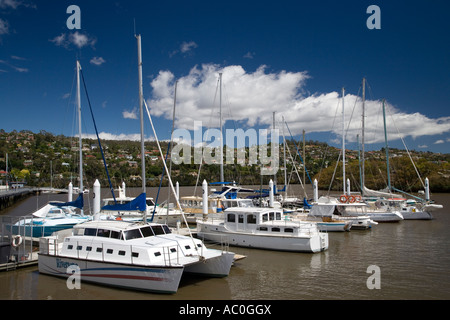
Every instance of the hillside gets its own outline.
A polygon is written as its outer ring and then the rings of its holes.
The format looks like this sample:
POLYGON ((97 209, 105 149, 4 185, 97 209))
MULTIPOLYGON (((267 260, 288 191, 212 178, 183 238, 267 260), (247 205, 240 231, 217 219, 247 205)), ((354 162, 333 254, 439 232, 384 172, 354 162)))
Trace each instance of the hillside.
MULTIPOLYGON (((6 132, 0 129, 0 184, 5 184, 6 154, 8 154, 9 181, 22 181, 31 186, 48 186, 52 183, 54 188, 66 188, 70 181, 77 186, 78 168, 78 138, 55 135, 45 131, 34 133, 27 131, 18 131, 6 132)), ((125 181, 128 186, 141 186, 140 143, 135 141, 102 141, 107 166, 114 188, 125 181)), ((342 164, 335 165, 341 151, 322 142, 307 141, 305 148, 306 153, 305 161, 308 173, 305 183, 309 183, 308 174, 312 180, 317 179, 321 189, 328 190, 335 170, 336 174, 331 186, 332 190, 342 190, 342 164)), ((450 154, 411 151, 411 156, 422 178, 429 177, 432 192, 450 192, 450 154)), ((411 193, 423 188, 410 159, 405 151, 390 148, 390 168, 392 184, 398 188, 411 193)), ((103 164, 102 156, 96 140, 83 139, 84 185, 90 188, 95 180, 99 179, 102 186, 108 186, 107 176, 103 164)), ((199 164, 190 164, 172 165, 172 178, 183 186, 195 185, 198 177, 200 183, 205 179, 210 182, 219 180, 219 166, 203 164, 199 176, 199 164)), ((385 150, 366 152, 366 186, 373 189, 384 189, 387 184, 385 150)), ((225 181, 235 181, 243 185, 267 185, 272 176, 259 176, 259 165, 235 164, 225 166, 224 171, 225 181)), ((148 186, 159 186, 163 165, 155 142, 146 143, 146 177, 148 186)), ((346 168, 347 176, 351 181, 352 189, 356 190, 359 185, 359 168, 358 151, 347 150, 346 154, 347 162, 346 168)), ((291 183, 299 184, 298 175, 303 178, 303 166, 298 157, 293 161, 287 156, 287 173, 291 183), (293 169, 296 164, 298 174, 293 169)), ((284 185, 284 170, 279 170, 277 177, 279 186, 284 185)), ((294 143, 288 141, 287 145, 294 158, 297 152, 294 143)), ((280 145, 280 169, 284 166, 283 145, 280 145)), ((168 142, 161 142, 163 153, 167 151, 168 142)), ((167 185, 167 179, 163 179, 163 185, 167 185)))

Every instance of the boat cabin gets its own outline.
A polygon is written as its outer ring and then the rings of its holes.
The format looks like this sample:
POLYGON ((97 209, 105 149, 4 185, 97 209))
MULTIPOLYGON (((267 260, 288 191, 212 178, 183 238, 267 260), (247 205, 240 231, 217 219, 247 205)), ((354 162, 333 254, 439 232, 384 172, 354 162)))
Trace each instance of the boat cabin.
POLYGON ((164 265, 172 263, 178 263, 181 257, 192 256, 196 255, 205 248, 200 240, 173 234, 167 226, 162 224, 151 224, 131 223, 120 221, 94 221, 76 225, 73 229, 73 235, 65 237, 60 247, 59 239, 53 246, 52 237, 41 239, 40 252, 48 254, 83 259, 106 262, 139 264, 146 265, 150 263, 164 265), (58 247, 58 252, 54 250, 58 247))
POLYGON ((261 232, 265 232, 286 233, 291 234, 297 231, 299 224, 286 219, 281 210, 270 208, 258 208, 256 207, 252 210, 242 208, 228 209, 224 214, 224 224, 229 230, 238 231, 261 232))
MULTIPOLYGON (((250 199, 242 199, 238 198, 234 199, 214 198, 208 198, 208 213, 216 213, 221 212, 230 208, 235 208, 240 207, 244 208, 255 207, 253 201, 250 199)), ((188 196, 180 198, 180 203, 184 210, 188 213, 202 213, 203 207, 203 200, 201 197, 193 196, 188 196)))

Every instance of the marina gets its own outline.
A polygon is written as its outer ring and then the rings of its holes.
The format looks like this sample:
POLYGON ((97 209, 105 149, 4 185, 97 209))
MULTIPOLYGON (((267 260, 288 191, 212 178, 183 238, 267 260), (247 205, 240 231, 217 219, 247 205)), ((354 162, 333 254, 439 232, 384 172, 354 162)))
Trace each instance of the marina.
MULTIPOLYGON (((330 299, 371 299, 424 299, 443 300, 450 299, 450 258, 448 257, 446 244, 450 241, 447 229, 450 224, 450 218, 445 209, 438 209, 433 214, 433 220, 406 220, 395 223, 382 223, 369 230, 353 230, 349 232, 329 232, 329 249, 318 253, 294 253, 238 247, 230 247, 234 253, 246 257, 235 262, 227 278, 212 278, 182 277, 177 294, 165 295, 110 288, 82 282, 80 290, 69 290, 65 280, 39 273, 37 264, 0 273, 0 300, 65 300, 69 299, 98 300, 244 300, 252 299, 267 300, 330 299), (379 265, 381 272, 381 290, 369 290, 366 283, 370 275, 367 270, 370 265, 379 265)), ((2 212, 3 215, 14 216, 33 211, 35 207, 51 200, 64 201, 67 195, 56 195, 47 194, 31 197, 2 212)), ((436 194, 432 197, 446 208, 450 203, 450 194, 436 194)), ((188 196, 192 191, 192 187, 180 187, 181 196, 188 196)), ((149 188, 149 193, 157 192, 155 188, 149 188)), ((129 190, 132 194, 139 190, 129 190)))

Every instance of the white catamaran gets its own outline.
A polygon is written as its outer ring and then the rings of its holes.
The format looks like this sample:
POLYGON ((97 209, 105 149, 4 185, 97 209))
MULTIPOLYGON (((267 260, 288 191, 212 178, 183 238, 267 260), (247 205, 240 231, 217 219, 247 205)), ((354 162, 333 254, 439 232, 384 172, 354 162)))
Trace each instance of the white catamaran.
MULTIPOLYGON (((130 203, 116 206, 120 209, 122 205, 129 209, 142 211, 143 220, 136 223, 116 220, 107 221, 101 220, 90 221, 76 226, 72 229, 46 237, 40 239, 39 272, 46 274, 63 277, 68 277, 77 272, 82 280, 110 286, 116 286, 130 289, 169 293, 176 293, 182 274, 186 272, 215 277, 222 277, 228 275, 234 259, 234 253, 223 250, 210 249, 206 248, 202 241, 193 238, 191 233, 187 236, 172 234, 166 224, 147 223, 146 215, 145 190, 145 162, 143 156, 142 169, 143 193, 130 203)), ((139 88, 141 115, 141 154, 144 154, 143 125, 143 108, 141 39, 138 34, 139 88)), ((160 149, 155 130, 149 114, 153 130, 160 149)), ((77 72, 80 73, 80 66, 77 61, 77 72)), ((173 189, 172 181, 169 175, 169 183, 173 189)))

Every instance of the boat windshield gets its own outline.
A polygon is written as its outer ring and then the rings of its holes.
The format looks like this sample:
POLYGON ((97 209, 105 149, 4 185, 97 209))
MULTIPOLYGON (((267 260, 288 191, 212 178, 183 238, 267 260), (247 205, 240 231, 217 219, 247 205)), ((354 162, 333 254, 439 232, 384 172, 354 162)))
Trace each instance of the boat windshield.
POLYGON ((167 225, 154 225, 152 226, 145 226, 140 228, 132 229, 124 231, 122 237, 122 232, 100 228, 93 228, 77 229, 74 231, 74 235, 92 236, 109 238, 130 240, 135 239, 167 234, 172 233, 167 225))
POLYGON ((154 225, 152 226, 147 226, 140 228, 124 231, 124 235, 126 240, 130 240, 140 238, 144 238, 159 235, 170 234, 171 232, 167 225, 154 225))

